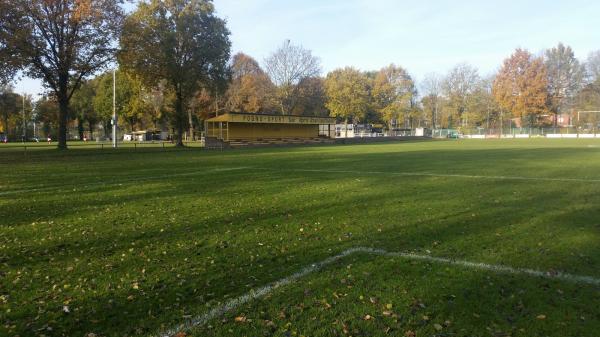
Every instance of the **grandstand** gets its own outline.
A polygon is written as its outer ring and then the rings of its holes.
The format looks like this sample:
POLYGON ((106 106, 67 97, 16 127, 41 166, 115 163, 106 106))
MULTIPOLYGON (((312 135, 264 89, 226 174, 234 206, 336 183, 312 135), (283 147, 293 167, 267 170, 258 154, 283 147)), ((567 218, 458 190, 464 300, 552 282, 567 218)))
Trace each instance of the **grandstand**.
POLYGON ((325 117, 315 117, 238 113, 227 113, 205 121, 206 139, 207 147, 237 147, 291 145, 296 144, 332 143, 335 135, 335 118, 325 117))

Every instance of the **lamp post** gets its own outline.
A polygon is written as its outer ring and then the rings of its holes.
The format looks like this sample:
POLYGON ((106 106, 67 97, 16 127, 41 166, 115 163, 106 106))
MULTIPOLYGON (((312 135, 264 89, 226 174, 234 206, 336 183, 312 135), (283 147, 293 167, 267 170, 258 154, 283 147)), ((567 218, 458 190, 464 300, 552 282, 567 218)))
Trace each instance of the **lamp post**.
POLYGON ((113 69, 113 108, 112 125, 113 147, 113 148, 117 148, 117 125, 116 104, 116 69, 113 69))
POLYGON ((25 106, 25 93, 23 93, 22 96, 22 121, 23 119, 22 126, 23 130, 22 131, 22 141, 25 142, 26 140, 26 131, 27 123, 26 125, 25 106))

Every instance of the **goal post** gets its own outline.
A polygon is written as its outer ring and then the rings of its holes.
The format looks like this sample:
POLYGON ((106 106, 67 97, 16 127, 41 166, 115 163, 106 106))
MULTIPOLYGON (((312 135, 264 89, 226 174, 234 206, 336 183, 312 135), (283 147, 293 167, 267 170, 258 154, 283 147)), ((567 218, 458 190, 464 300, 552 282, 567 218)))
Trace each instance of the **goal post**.
POLYGON ((594 130, 598 129, 598 125, 600 124, 600 110, 586 110, 584 111, 577 111, 577 116, 576 123, 577 121, 577 126, 582 127, 583 125, 587 125, 591 124, 594 130))

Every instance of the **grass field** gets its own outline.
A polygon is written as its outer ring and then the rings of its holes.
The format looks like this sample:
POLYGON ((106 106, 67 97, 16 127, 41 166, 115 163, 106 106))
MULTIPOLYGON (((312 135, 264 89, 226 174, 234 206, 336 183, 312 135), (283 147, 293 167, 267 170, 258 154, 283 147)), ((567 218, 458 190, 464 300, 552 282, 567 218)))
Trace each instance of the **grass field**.
MULTIPOLYGON (((156 336, 237 298, 357 246, 548 272, 550 276, 560 272, 600 279, 600 140, 533 140, 431 141, 371 145, 304 147, 213 152, 156 148, 111 150, 79 149, 62 152, 45 149, 24 153, 0 147, 0 336, 156 336)), ((273 291, 183 332, 189 336, 586 336, 600 336, 600 284, 511 273, 399 256, 380 256, 357 251, 273 291)))

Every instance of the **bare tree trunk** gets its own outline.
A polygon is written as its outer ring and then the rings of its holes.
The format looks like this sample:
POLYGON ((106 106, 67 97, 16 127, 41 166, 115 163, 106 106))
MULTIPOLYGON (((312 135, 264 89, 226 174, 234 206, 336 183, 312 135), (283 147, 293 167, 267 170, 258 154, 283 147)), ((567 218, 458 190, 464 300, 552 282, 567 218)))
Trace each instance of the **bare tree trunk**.
POLYGON ((93 141, 94 139, 93 132, 93 128, 94 130, 93 126, 94 122, 93 124, 91 121, 88 121, 88 124, 90 136, 90 140, 93 141))
POLYGON ((175 147, 184 147, 183 140, 183 133, 185 128, 184 123, 185 125, 185 113, 183 110, 183 96, 180 90, 176 94, 175 111, 176 109, 175 116, 175 126, 176 130, 175 139, 175 147))
POLYGON ((78 130, 79 140, 83 140, 84 135, 83 137, 84 131, 83 122, 81 118, 78 118, 77 120, 78 126, 78 130))
POLYGON ((435 130, 436 128, 436 119, 438 111, 437 112, 438 108, 437 103, 437 99, 436 97, 436 102, 434 104, 434 109, 432 113, 432 130, 435 130))
MULTIPOLYGON (((188 116, 189 132, 189 136, 191 141, 195 140, 194 139, 194 129, 193 122, 192 113, 191 109, 188 109, 188 116)), ((192 107, 193 109, 193 106, 192 107)))
POLYGON ((346 139, 348 135, 348 131, 347 127, 348 123, 348 118, 345 118, 344 124, 345 126, 345 137, 346 139))
POLYGON ((59 116, 58 145, 58 149, 65 150, 67 149, 67 135, 68 113, 68 108, 67 89, 65 83, 64 88, 60 89, 58 94, 59 112, 59 116))

